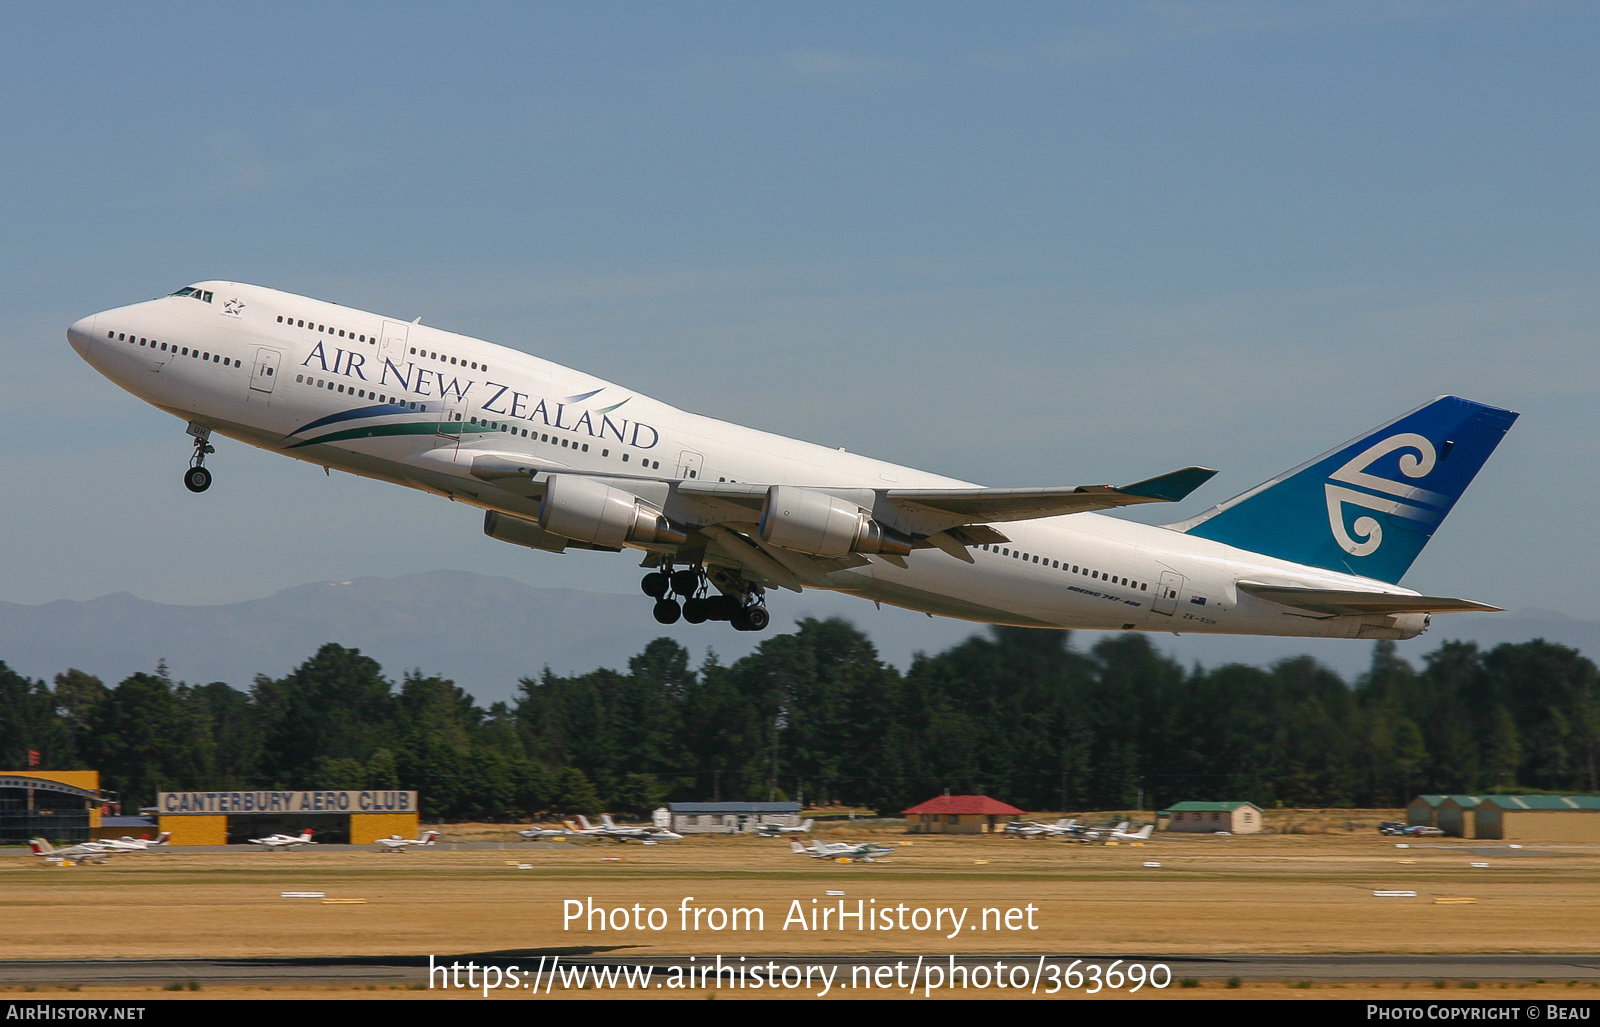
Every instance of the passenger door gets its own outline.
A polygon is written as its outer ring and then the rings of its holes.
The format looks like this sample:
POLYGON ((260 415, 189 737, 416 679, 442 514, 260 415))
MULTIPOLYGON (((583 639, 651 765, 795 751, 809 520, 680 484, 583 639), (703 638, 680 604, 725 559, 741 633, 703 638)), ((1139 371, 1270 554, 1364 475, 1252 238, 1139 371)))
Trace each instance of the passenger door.
POLYGON ((1161 574, 1156 595, 1152 603, 1152 612, 1169 616, 1173 615, 1183 590, 1186 580, 1184 576, 1174 571, 1166 571, 1161 574))
POLYGON ((397 322, 383 321, 382 333, 378 356, 380 368, 384 359, 392 360, 397 368, 404 368, 407 346, 409 325, 397 322))
POLYGON ((681 451, 676 470, 676 478, 681 479, 698 479, 703 461, 702 454, 691 451, 681 451))
POLYGON ((250 381, 250 389, 256 392, 269 394, 273 392, 282 355, 280 350, 267 347, 258 347, 254 361, 250 381))

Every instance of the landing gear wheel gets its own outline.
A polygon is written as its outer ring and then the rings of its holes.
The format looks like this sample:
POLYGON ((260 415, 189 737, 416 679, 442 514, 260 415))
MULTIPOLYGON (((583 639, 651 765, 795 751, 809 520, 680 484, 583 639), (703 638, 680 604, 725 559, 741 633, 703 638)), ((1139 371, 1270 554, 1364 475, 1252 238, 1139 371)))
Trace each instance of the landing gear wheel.
POLYGON ((683 619, 691 624, 699 624, 705 622, 709 617, 710 612, 709 607, 712 601, 707 599, 692 598, 684 601, 683 606, 683 619))
POLYGON ((765 629, 770 621, 770 616, 764 607, 758 606, 748 606, 740 609, 731 619, 732 626, 737 630, 744 631, 760 631, 765 629))
POLYGON ((202 466, 196 466, 186 470, 184 474, 184 486, 193 493, 201 493, 207 490, 212 482, 212 474, 202 466))
POLYGON ((680 570, 671 574, 671 582, 672 590, 680 596, 687 597, 692 596, 699 586, 701 576, 697 570, 680 570))
POLYGON ((641 584, 641 590, 648 596, 659 599, 665 595, 669 586, 668 575, 658 572, 651 572, 642 577, 641 584))
POLYGON ((730 621, 738 612, 740 608, 737 600, 729 596, 719 595, 706 600, 709 620, 722 621, 730 621))
POLYGON ((654 618, 661 624, 668 625, 676 623, 680 618, 682 611, 679 603, 672 599, 661 599, 654 605, 653 612, 654 618))

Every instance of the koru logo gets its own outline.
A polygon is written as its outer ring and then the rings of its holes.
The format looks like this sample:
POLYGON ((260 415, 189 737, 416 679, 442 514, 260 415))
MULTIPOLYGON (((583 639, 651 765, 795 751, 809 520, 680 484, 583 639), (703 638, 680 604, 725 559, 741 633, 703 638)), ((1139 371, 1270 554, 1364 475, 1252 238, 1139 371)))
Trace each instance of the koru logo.
POLYGON ((1343 509, 1346 503, 1387 514, 1423 522, 1437 522, 1450 501, 1447 496, 1368 473, 1368 469, 1381 458, 1398 450, 1407 450, 1398 459, 1399 471, 1408 478, 1425 478, 1434 468, 1438 459, 1435 448, 1427 438, 1413 433, 1401 433, 1376 443, 1333 473, 1325 487, 1330 526, 1341 548, 1353 556, 1364 557, 1378 551, 1383 541, 1382 525, 1371 516, 1358 516, 1347 531, 1343 509), (1392 499, 1345 487, 1351 485, 1400 498, 1392 499), (1428 509, 1415 502, 1439 509, 1428 509))
POLYGON ((245 305, 241 300, 235 298, 229 300, 224 304, 223 313, 236 317, 239 317, 245 305))

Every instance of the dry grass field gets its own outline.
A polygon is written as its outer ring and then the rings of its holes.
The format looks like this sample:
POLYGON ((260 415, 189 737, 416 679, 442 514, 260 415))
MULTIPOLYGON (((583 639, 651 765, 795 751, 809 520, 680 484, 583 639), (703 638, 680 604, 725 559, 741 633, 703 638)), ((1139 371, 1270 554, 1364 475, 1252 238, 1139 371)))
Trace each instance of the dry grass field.
MULTIPOLYGON (((539 949, 619 950, 629 955, 1081 952, 1129 954, 1280 953, 1491 953, 1600 951, 1600 849, 1507 847, 1449 839, 1416 840, 1404 850, 1373 828, 1392 811, 1273 811, 1274 834, 1232 837, 1160 834, 1141 845, 1096 846, 995 836, 951 837, 906 835, 900 827, 829 825, 820 836, 832 840, 875 840, 895 845, 894 857, 880 863, 841 865, 793 855, 786 841, 720 836, 649 846, 580 842, 539 848, 508 841, 503 849, 442 847, 395 854, 359 849, 196 853, 177 849, 118 858, 104 866, 44 867, 30 855, 0 856, 0 888, 11 929, 0 942, 0 959, 412 955, 539 949), (847 904, 967 909, 965 929, 951 939, 948 918, 939 930, 784 929, 791 903, 837 905, 829 890, 844 891, 847 904), (563 902, 591 900, 599 907, 661 909, 666 928, 591 929, 563 922, 563 902), (708 913, 699 930, 681 930, 680 905, 696 908, 760 908, 765 930, 712 930, 708 913), (1033 905, 1036 930, 1007 928, 994 922, 1006 911, 1033 905), (308 889, 363 903, 331 904, 279 895, 308 889), (1416 890, 1416 898, 1374 898, 1379 889, 1416 890), (986 930, 973 929, 985 908, 999 911, 986 930), (1476 899, 1470 903, 1435 904, 1439 897, 1476 899)), ((446 828, 446 840, 490 842, 514 835, 492 824, 446 828)))

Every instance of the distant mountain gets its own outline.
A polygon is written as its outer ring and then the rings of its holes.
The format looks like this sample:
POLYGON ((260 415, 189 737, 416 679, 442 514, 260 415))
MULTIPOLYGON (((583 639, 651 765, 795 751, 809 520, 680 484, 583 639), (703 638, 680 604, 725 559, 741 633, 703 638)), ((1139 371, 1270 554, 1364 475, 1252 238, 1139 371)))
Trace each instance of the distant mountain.
MULTIPOLYGON (((60 601, 34 606, 0 602, 0 659, 24 675, 48 679, 72 666, 112 683, 165 659, 174 678, 196 683, 220 680, 245 689, 257 674, 281 676, 331 640, 373 656, 396 681, 412 667, 450 677, 486 703, 514 696, 517 680, 548 668, 564 674, 605 667, 621 668, 652 639, 664 635, 680 640, 699 662, 710 648, 726 664, 804 616, 845 616, 872 637, 884 659, 904 669, 917 651, 938 652, 985 628, 979 625, 934 618, 833 593, 775 594, 773 626, 765 633, 740 633, 723 624, 660 626, 651 619, 647 597, 532 587, 511 579, 454 571, 437 572, 296 586, 261 599, 217 606, 183 606, 152 602, 121 592, 85 602, 60 601)), ((1213 666, 1232 661, 1262 665, 1308 652, 1352 681, 1370 660, 1371 643, 1342 640, 1283 639, 1240 636, 1152 635, 1156 647, 1184 662, 1213 666)), ((1446 640, 1464 637, 1488 646, 1538 637, 1600 654, 1600 623, 1577 620, 1552 611, 1530 610, 1514 614, 1442 616, 1430 632, 1399 647, 1415 663, 1446 640)), ((1072 636, 1076 648, 1091 647, 1100 633, 1082 632, 1072 636)))
POLYGON ((221 681, 246 689, 258 673, 280 677, 330 641, 357 648, 376 659, 396 681, 412 667, 449 677, 485 702, 511 698, 519 678, 538 675, 546 665, 558 673, 584 672, 603 666, 621 668, 652 639, 664 635, 679 639, 699 661, 710 648, 729 663, 803 616, 849 615, 866 630, 890 640, 884 657, 904 666, 915 648, 937 651, 982 628, 885 607, 881 612, 861 600, 829 593, 783 594, 774 602, 772 627, 765 633, 736 632, 725 623, 663 627, 652 620, 648 597, 532 587, 511 579, 454 571, 437 571, 404 576, 301 585, 261 599, 215 606, 181 606, 142 600, 124 591, 85 602, 60 601, 34 606, 0 602, 0 658, 21 674, 48 679, 72 666, 113 683, 136 671, 150 671, 164 658, 173 678, 194 683, 221 681))

